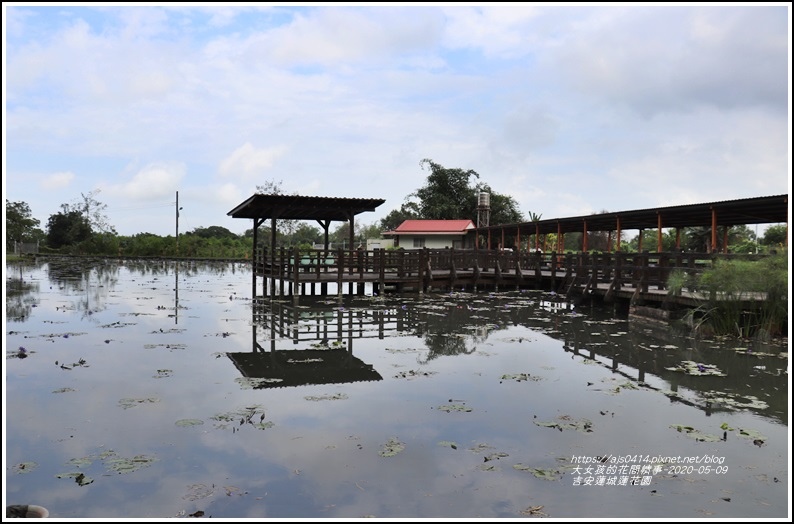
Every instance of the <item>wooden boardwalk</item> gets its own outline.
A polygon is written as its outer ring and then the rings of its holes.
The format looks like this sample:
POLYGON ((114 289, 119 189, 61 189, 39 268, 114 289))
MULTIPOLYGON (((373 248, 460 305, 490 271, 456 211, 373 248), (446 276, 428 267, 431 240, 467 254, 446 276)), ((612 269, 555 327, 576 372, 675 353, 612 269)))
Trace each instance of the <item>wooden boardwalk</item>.
MULTIPOLYGON (((568 296, 595 296, 607 301, 623 300, 635 304, 661 305, 666 302, 685 307, 696 307, 710 298, 694 290, 684 289, 675 295, 668 292, 667 281, 672 272, 678 270, 693 277, 720 259, 734 258, 753 259, 760 256, 695 253, 638 253, 568 254, 446 249, 390 250, 287 250, 282 248, 276 252, 259 251, 254 260, 253 297, 314 295, 343 294, 346 287, 348 294, 364 294, 367 285, 377 294, 391 291, 421 293, 446 290, 499 291, 534 289, 553 291, 568 296), (257 277, 264 281, 262 293, 257 291, 257 277)), ((764 296, 749 293, 743 299, 750 303, 765 300, 764 296)))

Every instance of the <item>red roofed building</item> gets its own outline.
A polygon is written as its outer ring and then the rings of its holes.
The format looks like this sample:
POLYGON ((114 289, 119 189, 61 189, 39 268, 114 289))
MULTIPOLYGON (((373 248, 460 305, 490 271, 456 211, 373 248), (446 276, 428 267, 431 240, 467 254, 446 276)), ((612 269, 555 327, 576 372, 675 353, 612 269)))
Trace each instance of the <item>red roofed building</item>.
POLYGON ((473 221, 468 219, 456 220, 423 220, 414 219, 406 220, 394 230, 382 232, 383 236, 395 238, 395 247, 407 249, 416 249, 427 248, 431 249, 456 248, 473 248, 473 238, 467 239, 467 234, 475 228, 473 221))

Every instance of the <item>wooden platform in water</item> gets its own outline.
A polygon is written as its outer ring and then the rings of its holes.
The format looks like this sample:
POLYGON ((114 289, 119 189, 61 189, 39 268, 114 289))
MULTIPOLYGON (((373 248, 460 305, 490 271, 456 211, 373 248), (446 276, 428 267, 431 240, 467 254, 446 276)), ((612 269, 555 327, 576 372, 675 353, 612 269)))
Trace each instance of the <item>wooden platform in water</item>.
MULTIPOLYGON (((696 307, 716 297, 706 297, 703 293, 685 288, 674 294, 668 290, 668 278, 676 269, 693 277, 714 263, 716 259, 739 258, 735 255, 692 253, 647 253, 565 254, 443 249, 395 250, 282 250, 277 253, 259 253, 254 262, 254 296, 288 296, 336 294, 363 294, 368 284, 375 294, 390 291, 419 293, 460 289, 472 291, 538 289, 558 292, 569 296, 597 296, 607 301, 622 300, 637 304, 656 304, 669 303, 685 307, 696 307), (263 293, 256 293, 256 278, 264 280, 263 293)), ((756 304, 767 298, 761 293, 744 293, 741 300, 749 305, 756 304)))

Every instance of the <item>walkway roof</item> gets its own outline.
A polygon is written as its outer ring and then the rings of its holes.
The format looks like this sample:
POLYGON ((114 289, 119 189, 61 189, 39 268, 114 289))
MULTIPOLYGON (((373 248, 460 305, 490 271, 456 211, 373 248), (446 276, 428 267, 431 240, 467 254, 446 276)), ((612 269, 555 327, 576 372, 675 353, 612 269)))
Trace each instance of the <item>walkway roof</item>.
POLYGON ((771 196, 666 207, 614 212, 510 224, 493 225, 479 228, 479 231, 498 230, 513 231, 518 230, 523 234, 534 234, 537 230, 540 234, 557 233, 558 229, 561 233, 583 232, 586 224, 586 231, 616 231, 619 218, 621 230, 656 229, 661 222, 661 228, 702 227, 712 227, 712 211, 719 226, 734 226, 738 225, 788 223, 788 194, 771 196))

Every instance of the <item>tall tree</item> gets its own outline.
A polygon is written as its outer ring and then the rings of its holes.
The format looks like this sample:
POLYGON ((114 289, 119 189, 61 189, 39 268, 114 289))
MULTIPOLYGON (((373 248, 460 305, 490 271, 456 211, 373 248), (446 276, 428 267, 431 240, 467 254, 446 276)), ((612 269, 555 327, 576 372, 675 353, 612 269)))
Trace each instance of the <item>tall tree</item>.
POLYGON ((419 199, 418 206, 420 216, 424 219, 471 219, 471 198, 474 190, 468 185, 470 177, 479 178, 479 174, 473 170, 465 170, 458 168, 446 168, 429 159, 423 159, 420 163, 421 168, 430 170, 426 185, 420 188, 410 195, 419 199))
POLYGON ((82 212, 75 210, 67 211, 63 205, 64 211, 50 216, 47 225, 47 245, 55 249, 76 244, 84 241, 90 238, 92 233, 90 224, 85 217, 82 212))
POLYGON ((489 193, 490 217, 489 222, 491 225, 502 224, 511 224, 525 221, 524 220, 517 203, 511 196, 502 194, 496 192, 486 183, 478 183, 473 189, 468 201, 468 216, 460 218, 470 218, 476 222, 476 218, 478 214, 479 193, 489 193))
POLYGON ((116 234, 114 227, 110 224, 109 220, 105 212, 107 205, 97 200, 96 195, 100 192, 100 188, 85 194, 81 193, 81 199, 70 204, 62 204, 61 207, 64 214, 68 215, 75 212, 83 215, 85 222, 89 225, 91 232, 106 233, 116 234))
POLYGON ((417 206, 414 202, 404 202, 399 209, 394 209, 381 220, 380 225, 382 231, 391 231, 395 229, 406 220, 411 219, 418 219, 420 216, 417 206))
POLYGON ((36 236, 36 228, 39 227, 40 221, 32 217, 32 213, 28 204, 22 201, 16 202, 11 202, 6 198, 6 239, 8 243, 32 241, 36 236))
POLYGON ((762 240, 762 244, 769 246, 782 246, 786 243, 788 229, 786 225, 774 225, 768 227, 764 233, 762 240))

